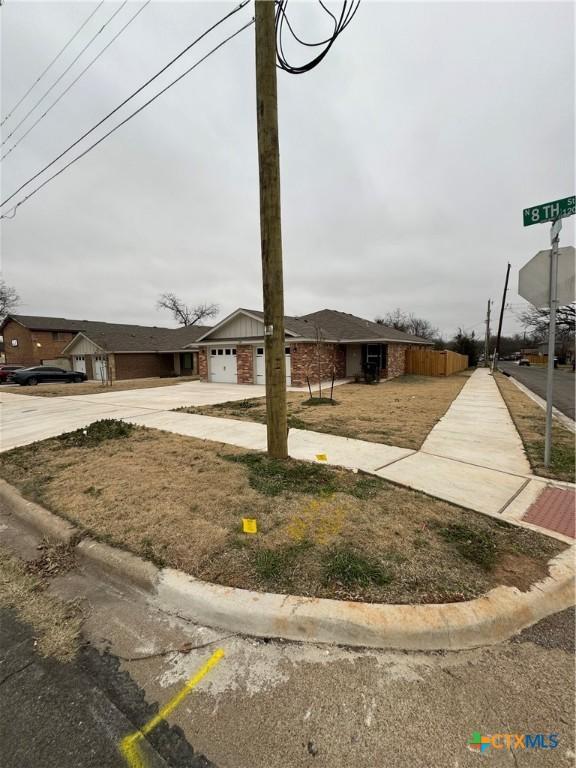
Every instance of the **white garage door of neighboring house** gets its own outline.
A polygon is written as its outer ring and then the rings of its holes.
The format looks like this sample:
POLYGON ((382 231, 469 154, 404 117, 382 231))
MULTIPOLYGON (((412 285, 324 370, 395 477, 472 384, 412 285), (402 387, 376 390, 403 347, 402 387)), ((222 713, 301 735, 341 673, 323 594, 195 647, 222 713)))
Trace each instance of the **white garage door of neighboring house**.
POLYGON ((226 348, 211 348, 209 356, 210 381, 220 383, 237 383, 237 368, 236 347, 230 347, 226 348))
POLYGON ((93 358, 93 373, 94 379, 101 381, 107 381, 108 378, 107 373, 107 360, 106 356, 102 355, 95 355, 93 358))
MULTIPOLYGON (((265 353, 263 347, 256 347, 256 383, 263 385, 265 384, 265 353)), ((285 347, 286 385, 291 386, 291 368, 290 347, 285 347)))
POLYGON ((73 358, 73 370, 84 373, 86 373, 86 363, 84 355, 74 355, 73 358))

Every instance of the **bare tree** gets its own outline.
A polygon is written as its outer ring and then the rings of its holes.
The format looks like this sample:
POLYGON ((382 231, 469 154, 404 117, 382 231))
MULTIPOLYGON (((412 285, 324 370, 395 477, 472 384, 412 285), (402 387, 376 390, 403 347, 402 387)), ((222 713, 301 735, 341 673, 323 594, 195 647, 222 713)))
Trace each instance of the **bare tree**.
POLYGON ((219 305, 204 303, 194 306, 190 306, 185 303, 172 292, 162 293, 157 302, 157 309, 165 309, 169 311, 177 323, 182 326, 189 326, 197 324, 203 320, 215 317, 219 311, 219 305))
MULTIPOLYGON (((574 338, 576 330, 576 302, 558 308, 556 315, 556 342, 559 347, 561 359, 565 359, 569 351, 574 345, 574 338)), ((548 337, 548 331, 550 319, 550 313, 548 308, 530 307, 520 314, 519 318, 524 328, 531 331, 536 342, 544 342, 548 337)))
MULTIPOLYGON (((530 307, 518 315, 524 328, 532 330, 534 334, 542 339, 547 338, 550 316, 549 308, 542 308, 530 307)), ((559 335, 568 334, 566 335, 574 334, 576 327, 576 304, 568 304, 557 309, 556 318, 556 328, 559 335)))
POLYGON ((20 298, 15 288, 9 285, 2 279, 0 279, 0 320, 4 319, 4 317, 20 303, 20 298))
POLYGON ((423 318, 416 317, 413 313, 407 313, 399 308, 397 308, 382 317, 377 317, 375 322, 425 339, 433 339, 437 337, 439 332, 429 321, 423 318))

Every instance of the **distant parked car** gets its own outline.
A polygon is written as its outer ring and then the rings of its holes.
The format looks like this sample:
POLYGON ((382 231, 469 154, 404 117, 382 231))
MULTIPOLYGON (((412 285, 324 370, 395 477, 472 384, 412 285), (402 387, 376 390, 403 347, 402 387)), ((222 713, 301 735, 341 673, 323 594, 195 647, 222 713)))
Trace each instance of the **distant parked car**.
POLYGON ((85 373, 67 370, 56 367, 46 366, 36 366, 34 367, 22 368, 14 372, 11 376, 11 381, 22 386, 29 385, 35 385, 39 383, 43 383, 72 382, 77 383, 85 381, 87 377, 85 373))
POLYGON ((522 358, 518 361, 518 365, 521 366, 530 366, 530 361, 526 358, 522 358))
POLYGON ((24 366, 18 365, 14 365, 2 364, 0 367, 0 383, 6 382, 16 370, 24 368, 24 366))

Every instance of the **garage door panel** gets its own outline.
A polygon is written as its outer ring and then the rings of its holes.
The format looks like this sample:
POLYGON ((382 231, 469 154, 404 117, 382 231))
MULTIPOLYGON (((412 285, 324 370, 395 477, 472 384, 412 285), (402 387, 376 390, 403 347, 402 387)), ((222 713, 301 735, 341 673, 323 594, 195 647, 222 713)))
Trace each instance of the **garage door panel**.
MULTIPOLYGON (((263 347, 256 347, 256 384, 265 385, 265 353, 263 347)), ((291 360, 289 347, 286 347, 285 361, 286 373, 286 382, 287 386, 291 386, 291 360)))
POLYGON ((210 381, 217 383, 237 383, 237 360, 235 347, 226 347, 224 348, 211 348, 209 356, 210 376, 210 381))

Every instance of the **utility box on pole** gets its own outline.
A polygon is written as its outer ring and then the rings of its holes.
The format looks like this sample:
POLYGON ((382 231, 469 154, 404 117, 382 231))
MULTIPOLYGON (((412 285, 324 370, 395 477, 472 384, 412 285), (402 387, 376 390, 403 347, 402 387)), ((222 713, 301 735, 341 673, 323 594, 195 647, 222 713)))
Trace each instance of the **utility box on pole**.
POLYGON ((260 196, 260 212, 264 323, 265 327, 265 370, 268 455, 277 458, 288 457, 287 435, 284 308, 281 227, 280 176, 277 100, 276 61, 275 3, 270 0, 255 0, 255 18, 257 117, 260 196))

